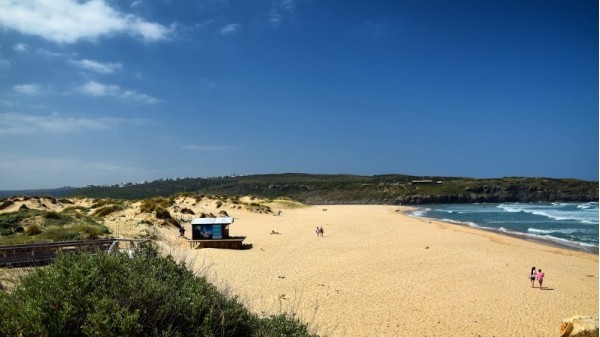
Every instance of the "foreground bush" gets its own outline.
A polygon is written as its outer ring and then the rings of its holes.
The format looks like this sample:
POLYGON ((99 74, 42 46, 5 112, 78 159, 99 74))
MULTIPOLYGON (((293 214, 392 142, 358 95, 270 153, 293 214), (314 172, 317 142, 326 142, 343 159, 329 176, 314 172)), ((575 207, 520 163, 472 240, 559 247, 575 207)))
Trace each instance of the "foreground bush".
POLYGON ((185 266, 175 263, 171 257, 159 257, 153 249, 136 253, 132 259, 125 254, 107 255, 63 255, 52 265, 39 269, 25 277, 20 285, 8 293, 0 290, 0 335, 5 336, 245 336, 252 337, 265 336, 312 336, 305 325, 292 317, 282 315, 260 318, 251 313, 234 299, 227 298, 203 278, 194 276, 185 266))

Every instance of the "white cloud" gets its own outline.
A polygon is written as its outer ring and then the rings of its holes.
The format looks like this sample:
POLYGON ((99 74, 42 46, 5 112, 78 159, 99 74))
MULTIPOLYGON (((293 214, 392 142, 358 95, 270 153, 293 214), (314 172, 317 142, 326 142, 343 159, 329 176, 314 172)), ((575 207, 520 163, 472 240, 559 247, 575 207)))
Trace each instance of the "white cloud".
POLYGON ((92 71, 103 74, 110 74, 122 69, 122 65, 119 63, 102 63, 95 61, 87 59, 80 60, 76 60, 70 61, 79 67, 92 71))
POLYGON ((29 50, 29 48, 27 44, 23 43, 18 43, 14 45, 13 48, 15 51, 27 53, 29 50))
POLYGON ((184 145, 183 144, 182 149, 190 151, 201 152, 213 152, 224 151, 229 150, 233 148, 232 146, 222 145, 207 145, 187 144, 189 145, 184 145))
POLYGON ((124 14, 113 9, 103 0, 92 0, 83 2, 76 0, 37 0, 21 1, 1 0, 0 5, 0 26, 13 29, 23 33, 38 36, 57 43, 74 43, 81 39, 94 39, 101 36, 118 33, 125 33, 143 38, 144 40, 151 41, 165 39, 170 32, 169 28, 159 24, 145 21, 140 17, 130 14, 124 14))
POLYGON ((107 96, 114 97, 125 100, 139 102, 149 104, 154 104, 161 101, 156 98, 145 94, 141 94, 131 90, 125 90, 116 85, 110 84, 106 85, 98 82, 90 81, 78 88, 78 91, 88 95, 97 96, 107 96))
POLYGON ((13 88, 14 91, 20 94, 31 95, 36 95, 41 93, 41 86, 37 84, 23 84, 19 85, 14 85, 13 88))
POLYGON ((267 15, 267 19, 273 28, 278 28, 283 22, 286 16, 290 16, 294 14, 295 9, 295 5, 294 0, 279 0, 273 2, 271 7, 267 15))
POLYGON ((117 96, 121 90, 119 86, 115 85, 106 85, 93 81, 91 81, 86 83, 80 87, 80 91, 86 94, 94 96, 117 96))
MULTIPOLYGON (((36 51, 36 53, 48 58, 53 57, 65 57, 70 55, 64 54, 66 53, 61 53, 50 51, 46 49, 40 48, 39 47, 36 51)), ((77 56, 74 54, 70 56, 77 56)))
POLYGON ((143 2, 139 0, 136 0, 132 1, 132 2, 130 6, 132 8, 136 7, 142 4, 143 2))
POLYGON ((67 117, 57 113, 43 116, 12 113, 0 113, 0 136, 6 135, 47 133, 68 133, 77 132, 85 130, 103 130, 110 129, 125 124, 139 124, 144 121, 138 120, 130 120, 111 118, 97 118, 99 119, 67 117))
POLYGON ((228 35, 236 33, 241 29, 241 24, 231 23, 220 28, 220 34, 223 35, 228 35))
POLYGON ((127 90, 123 92, 118 96, 122 99, 124 99, 136 101, 149 104, 154 104, 160 102, 159 100, 149 95, 136 93, 137 92, 127 90))

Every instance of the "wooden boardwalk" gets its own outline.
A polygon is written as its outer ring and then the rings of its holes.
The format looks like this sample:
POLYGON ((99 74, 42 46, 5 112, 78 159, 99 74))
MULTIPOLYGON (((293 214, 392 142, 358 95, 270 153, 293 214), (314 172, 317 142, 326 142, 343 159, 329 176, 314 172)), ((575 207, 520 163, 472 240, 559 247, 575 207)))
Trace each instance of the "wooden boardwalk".
POLYGON ((0 246, 0 266, 14 266, 44 264, 53 261, 59 253, 90 253, 94 254, 101 251, 112 253, 122 250, 132 250, 145 243, 151 240, 127 239, 102 239, 100 240, 70 241, 63 242, 41 243, 0 246))

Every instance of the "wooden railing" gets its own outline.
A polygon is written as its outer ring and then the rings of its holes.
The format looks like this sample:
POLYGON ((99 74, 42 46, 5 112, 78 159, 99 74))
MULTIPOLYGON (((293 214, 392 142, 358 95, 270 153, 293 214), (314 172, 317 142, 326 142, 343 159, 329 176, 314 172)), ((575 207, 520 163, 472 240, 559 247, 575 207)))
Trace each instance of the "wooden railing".
POLYGON ((94 254, 101 251, 112 253, 125 249, 132 250, 143 244, 151 240, 125 239, 102 239, 100 240, 70 241, 62 242, 40 243, 0 246, 0 266, 15 265, 43 264, 54 260, 59 252, 66 253, 80 253, 84 252, 94 254))

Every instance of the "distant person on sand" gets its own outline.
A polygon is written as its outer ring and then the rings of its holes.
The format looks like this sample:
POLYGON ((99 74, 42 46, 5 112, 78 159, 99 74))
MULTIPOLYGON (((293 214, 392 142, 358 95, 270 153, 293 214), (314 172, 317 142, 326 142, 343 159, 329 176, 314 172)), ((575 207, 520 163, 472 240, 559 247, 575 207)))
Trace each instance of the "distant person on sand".
POLYGON ((319 226, 317 226, 315 231, 318 238, 319 235, 320 237, 320 230, 319 226))
POLYGON ((535 266, 533 266, 530 272, 530 274, 529 278, 531 283, 531 287, 535 287, 536 273, 535 266))
POLYGON ((538 280, 540 288, 541 290, 542 288, 543 281, 545 274, 541 271, 543 270, 539 269, 536 276, 538 280))
POLYGON ((323 237, 324 231, 322 225, 319 229, 319 236, 323 237))

